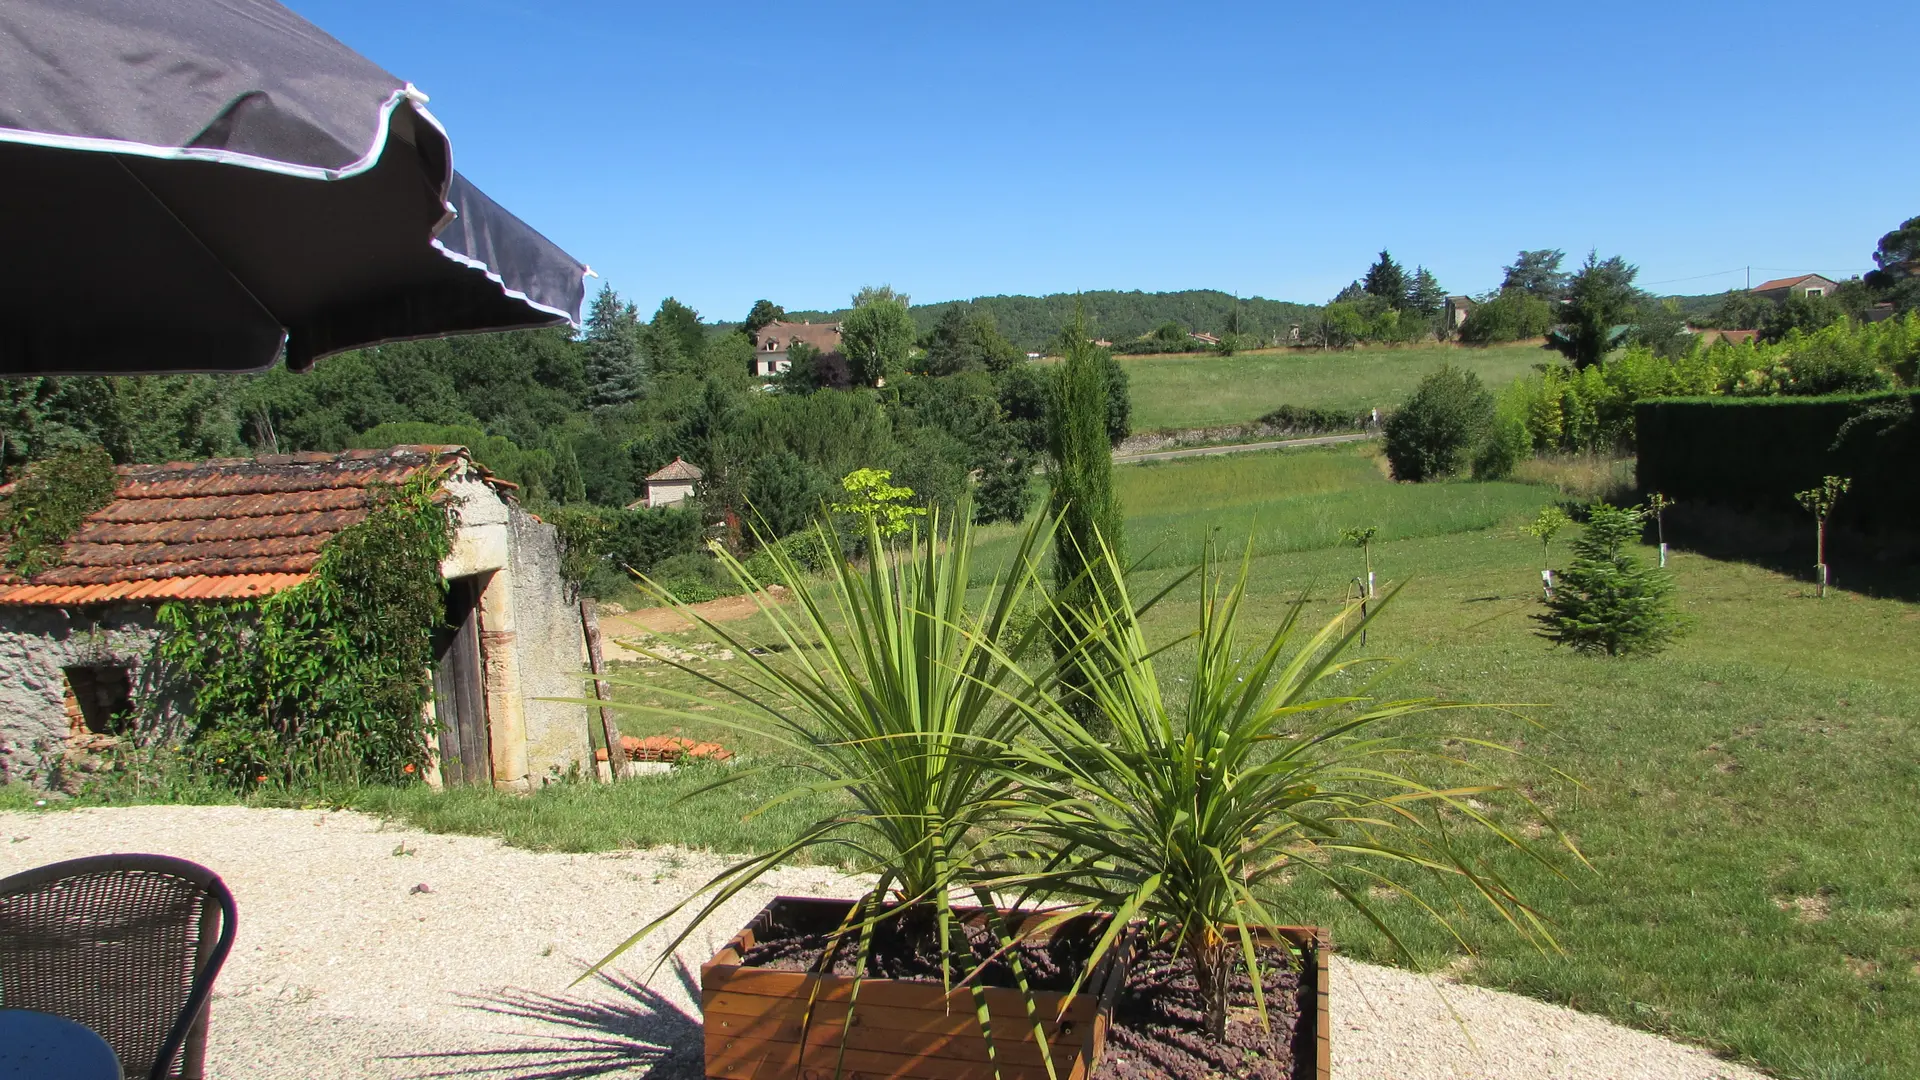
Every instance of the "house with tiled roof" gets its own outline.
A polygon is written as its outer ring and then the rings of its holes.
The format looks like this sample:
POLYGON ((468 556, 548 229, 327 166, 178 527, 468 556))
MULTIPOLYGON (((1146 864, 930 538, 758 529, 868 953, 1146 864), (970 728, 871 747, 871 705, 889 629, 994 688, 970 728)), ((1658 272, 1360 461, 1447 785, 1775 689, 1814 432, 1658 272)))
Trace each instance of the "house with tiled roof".
POLYGON ((752 375, 767 378, 788 371, 792 365, 787 352, 794 343, 806 343, 824 354, 837 354, 841 347, 840 323, 823 323, 774 321, 762 328, 756 339, 752 375))
POLYGON ((645 478, 644 506, 656 508, 680 504, 692 498, 696 486, 704 475, 701 469, 677 456, 672 462, 645 478))
POLYGON ((544 699, 578 697, 585 647, 580 615, 560 574, 557 533, 517 504, 514 485, 493 476, 460 446, 400 446, 384 449, 118 467, 119 485, 111 501, 87 517, 47 567, 27 578, 0 574, 0 780, 45 783, 63 771, 88 767, 89 755, 135 732, 160 604, 264 598, 305 583, 330 540, 368 517, 377 485, 399 485, 428 472, 455 518, 451 552, 440 567, 449 587, 445 622, 437 637, 433 703, 422 720, 439 734, 432 781, 523 790, 591 761, 584 710, 544 699))
POLYGON ((1778 302, 1793 296, 1832 296, 1837 283, 1818 274, 1802 274, 1794 276, 1766 281, 1750 290, 1752 294, 1778 302))

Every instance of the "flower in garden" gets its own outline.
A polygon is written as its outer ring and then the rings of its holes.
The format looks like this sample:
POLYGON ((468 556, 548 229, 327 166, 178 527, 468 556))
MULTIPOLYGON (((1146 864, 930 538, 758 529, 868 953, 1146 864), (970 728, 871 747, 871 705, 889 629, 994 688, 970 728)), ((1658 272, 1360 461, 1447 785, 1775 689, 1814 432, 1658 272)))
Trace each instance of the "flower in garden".
POLYGON ((415 767, 411 762, 403 766, 403 773, 411 774, 415 772, 415 767))

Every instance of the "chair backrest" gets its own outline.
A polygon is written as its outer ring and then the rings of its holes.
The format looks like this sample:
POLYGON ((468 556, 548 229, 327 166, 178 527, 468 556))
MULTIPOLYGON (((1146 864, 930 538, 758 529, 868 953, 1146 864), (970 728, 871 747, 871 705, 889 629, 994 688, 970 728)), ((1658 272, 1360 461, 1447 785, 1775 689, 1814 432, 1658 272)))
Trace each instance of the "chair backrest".
POLYGON ((98 1032, 115 1051, 129 1080, 200 1077, 205 1043, 204 1009, 214 980, 231 947, 236 919, 234 900, 217 874, 197 864, 161 855, 115 854, 64 861, 0 879, 0 1007, 33 1009, 74 1019, 98 1032))

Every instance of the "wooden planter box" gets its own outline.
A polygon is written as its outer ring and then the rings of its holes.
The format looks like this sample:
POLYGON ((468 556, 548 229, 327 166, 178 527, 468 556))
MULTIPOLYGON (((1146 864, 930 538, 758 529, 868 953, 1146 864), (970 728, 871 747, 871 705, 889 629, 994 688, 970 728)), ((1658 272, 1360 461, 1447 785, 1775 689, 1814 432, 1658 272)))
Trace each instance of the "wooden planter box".
MULTIPOLYGON (((852 902, 778 897, 702 969, 706 1076, 718 1080, 876 1080, 889 1077, 928 1080, 994 1080, 996 1073, 989 1059, 973 996, 966 988, 944 994, 938 983, 824 975, 741 966, 740 961, 779 912, 784 920, 816 921, 828 931, 843 920, 852 902), (802 1048, 803 1021, 811 999, 813 1011, 802 1048), (856 981, 859 987, 851 1025, 847 1019, 856 981)), ((1125 962, 1113 962, 1091 979, 1056 1022, 1064 995, 1057 992, 1034 992, 1031 1002, 1043 1020, 1046 1048, 1036 1041, 1025 994, 1013 989, 988 988, 986 996, 1001 1080, 1048 1080, 1044 1054, 1051 1054, 1057 1080, 1088 1080, 1104 1048, 1108 1011, 1125 978, 1125 962)), ((970 918, 985 919, 985 910, 959 910, 970 918)))
POLYGON ((1292 1044, 1295 1080, 1331 1080, 1330 1047, 1330 936, 1325 929, 1316 927, 1275 927, 1261 929, 1260 935, 1288 943, 1302 953, 1299 1015, 1292 1044))
MULTIPOLYGON (((714 1080, 996 1080, 971 993, 963 989, 946 995, 936 983, 823 975, 742 966, 740 962, 779 912, 784 920, 803 919, 830 929, 846 917, 850 901, 779 897, 702 968, 705 1076, 714 1080), (860 988, 850 1031, 847 1017, 856 981, 860 988), (801 1045, 803 1022, 811 999, 814 1014, 801 1045)), ((1048 1080, 1043 1053, 1051 1053, 1057 1080, 1089 1080, 1103 1056, 1111 1006, 1127 977, 1124 957, 1090 979, 1055 1023, 1064 994, 1046 991, 1031 995, 1048 1043, 1045 1051, 1035 1040, 1025 995, 1013 989, 989 988, 986 994, 1001 1080, 1048 1080)), ((1308 927, 1264 928, 1259 935, 1297 948, 1302 956, 1300 1013, 1293 1042, 1296 1080, 1330 1080, 1329 938, 1325 930, 1308 927)), ((985 918, 984 911, 960 909, 974 918, 985 918)))

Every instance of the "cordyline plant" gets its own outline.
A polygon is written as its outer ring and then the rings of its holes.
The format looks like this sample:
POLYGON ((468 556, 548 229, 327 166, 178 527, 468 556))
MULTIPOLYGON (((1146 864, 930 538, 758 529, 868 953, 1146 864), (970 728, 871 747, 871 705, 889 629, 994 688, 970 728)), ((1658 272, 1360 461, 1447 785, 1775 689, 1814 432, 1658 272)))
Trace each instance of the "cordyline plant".
MULTIPOLYGON (((995 883, 1043 902, 1078 901, 1061 912, 1099 910, 1116 913, 1088 971, 1133 920, 1190 960, 1213 1039, 1225 1038, 1231 982, 1237 962, 1249 973, 1262 1022, 1267 1021, 1256 928, 1277 923, 1271 910, 1290 873, 1322 879, 1398 946, 1399 940, 1372 909, 1354 874, 1413 896, 1382 871, 1409 868, 1466 883, 1522 934, 1547 947, 1554 942, 1539 917, 1495 874, 1457 851, 1440 811, 1554 867, 1472 800, 1498 785, 1432 787, 1405 771, 1413 758, 1464 766, 1425 748, 1393 722, 1452 705, 1428 699, 1375 702, 1342 688, 1341 677, 1367 661, 1342 658, 1370 619, 1348 609, 1317 630, 1301 626, 1304 602, 1293 604, 1278 628, 1250 648, 1243 647, 1241 623, 1250 559, 1229 586, 1210 556, 1200 571, 1204 585, 1192 665, 1180 690, 1164 687, 1156 671, 1157 657, 1125 592, 1079 625, 1091 677, 1085 690, 1105 722, 1096 734, 1043 687, 1029 687, 1031 733, 1008 754, 1023 787, 1008 812, 1041 865, 995 883)), ((1462 742, 1509 754, 1500 744, 1465 738, 1462 742)), ((1122 569, 1108 552, 1109 567, 1119 580, 1122 569)), ((1446 918, 1414 897, 1437 921, 1446 918)))
MULTIPOLYGON (((877 927, 890 918, 909 940, 940 955, 943 985, 968 984, 987 1024, 981 988, 967 978, 977 966, 955 914, 954 897, 972 895, 986 908, 994 905, 978 884, 994 871, 1000 818, 1019 781, 982 748, 1011 745, 1024 725, 1031 688, 1015 676, 1046 630, 1039 620, 1013 625, 1033 579, 1034 554, 1050 537, 1053 522, 1040 518, 1024 532, 1004 580, 998 578, 969 606, 972 534, 964 508, 944 532, 938 514, 894 545, 885 540, 877 514, 866 517, 866 565, 855 566, 840 535, 824 524, 815 527, 833 558, 824 584, 801 571, 780 544, 764 548, 793 594, 789 604, 768 603, 754 575, 724 550, 716 554, 739 583, 758 599, 778 647, 760 650, 646 582, 651 591, 733 650, 741 668, 727 681, 663 654, 655 657, 721 691, 731 700, 728 714, 694 713, 683 707, 710 704, 704 697, 649 688, 685 702, 681 709, 614 704, 660 716, 715 721, 760 735, 786 748, 800 764, 796 782, 756 812, 807 795, 842 795, 851 804, 809 825, 789 842, 734 864, 598 962, 589 975, 695 904, 696 915, 661 954, 663 962, 703 920, 775 867, 806 851, 878 876, 827 949, 830 959, 844 939, 854 946, 864 973, 877 927)), ((705 792, 758 771, 743 767, 705 792)))

